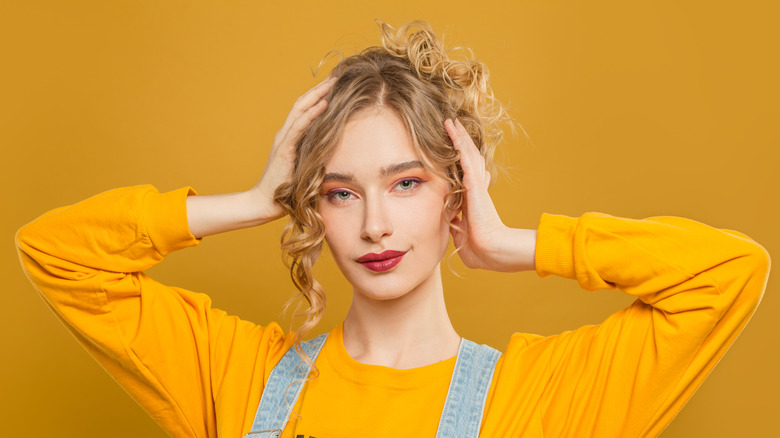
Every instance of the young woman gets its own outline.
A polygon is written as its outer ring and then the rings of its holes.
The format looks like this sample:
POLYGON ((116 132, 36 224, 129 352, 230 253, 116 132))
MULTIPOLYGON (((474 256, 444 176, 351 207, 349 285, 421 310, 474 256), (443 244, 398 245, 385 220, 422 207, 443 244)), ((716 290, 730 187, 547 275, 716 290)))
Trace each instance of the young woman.
POLYGON ((493 151, 501 136, 496 124, 508 118, 492 96, 483 64, 473 59, 450 60, 428 25, 419 23, 397 32, 382 24, 383 44, 340 62, 329 78, 299 98, 278 134, 258 185, 242 193, 198 197, 190 188, 160 194, 150 185, 117 189, 48 213, 21 229, 17 237, 23 264, 33 283, 85 347, 171 435, 239 437, 283 432, 283 437, 516 436, 652 436, 658 434, 686 402, 748 321, 762 296, 770 262, 765 250, 745 236, 672 216, 633 221, 594 213, 577 218, 543 214, 536 229, 509 229, 502 222, 488 194, 493 151), (583 289, 617 288, 637 300, 599 324, 549 337, 515 333, 502 354, 461 340, 446 314, 440 268, 451 235, 467 267, 506 272, 534 270, 541 276, 557 275, 576 280, 583 289), (310 305, 300 331, 286 334, 275 322, 262 326, 232 317, 211 307, 208 296, 159 284, 142 273, 173 251, 195 245, 207 235, 263 224, 286 215, 290 218, 282 248, 290 255, 293 280, 310 305), (300 342, 320 318, 326 295, 311 272, 325 241, 353 291, 353 301, 343 324, 311 343, 300 342))

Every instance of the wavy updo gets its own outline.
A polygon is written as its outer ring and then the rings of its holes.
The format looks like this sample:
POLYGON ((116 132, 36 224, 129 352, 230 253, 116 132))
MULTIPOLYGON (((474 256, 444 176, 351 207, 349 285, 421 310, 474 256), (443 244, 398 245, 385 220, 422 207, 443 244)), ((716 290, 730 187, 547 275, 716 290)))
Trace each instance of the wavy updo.
POLYGON ((345 125, 359 111, 369 108, 382 108, 394 111, 404 123, 425 166, 450 182, 452 189, 445 200, 445 209, 459 209, 462 202, 463 186, 458 154, 444 128, 446 118, 459 118, 483 156, 493 177, 496 169, 493 160, 494 151, 503 135, 500 125, 511 120, 499 102, 495 100, 488 82, 488 69, 467 49, 445 50, 429 24, 425 22, 412 22, 397 30, 378 20, 381 31, 381 46, 370 47, 358 54, 343 59, 330 73, 336 80, 325 100, 329 103, 327 109, 304 130, 297 142, 297 154, 291 180, 278 187, 274 198, 285 210, 290 218, 282 235, 282 249, 289 259, 292 281, 310 306, 296 315, 306 318, 297 332, 296 347, 305 334, 317 324, 325 308, 326 297, 322 287, 313 277, 313 267, 320 254, 325 234, 324 223, 318 212, 325 164, 340 141, 345 125))

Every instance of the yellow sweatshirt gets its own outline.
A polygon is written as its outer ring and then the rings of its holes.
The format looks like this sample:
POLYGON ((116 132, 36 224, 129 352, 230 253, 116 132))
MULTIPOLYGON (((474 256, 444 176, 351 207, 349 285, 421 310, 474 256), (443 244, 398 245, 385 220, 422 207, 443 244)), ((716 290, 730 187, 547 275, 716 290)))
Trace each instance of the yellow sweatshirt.
MULTIPOLYGON (((540 276, 557 275, 576 280, 584 290, 615 288, 638 298, 633 304, 606 319, 603 323, 548 337, 519 333, 512 336, 497 366, 488 397, 481 432, 482 437, 656 436, 685 404, 747 322, 761 299, 769 269, 769 256, 762 247, 740 233, 715 229, 693 221, 671 217, 632 220, 588 213, 578 219, 543 214, 538 230, 536 265, 540 276)), ((270 371, 290 346, 293 338, 274 323, 262 327, 212 308, 208 296, 160 284, 142 273, 174 250, 197 245, 187 226, 185 197, 193 192, 187 188, 159 195, 150 185, 112 190, 71 206, 52 210, 21 229, 16 237, 23 265, 35 287, 83 345, 170 435, 178 437, 240 437, 248 432, 270 371)), ((301 418, 288 424, 284 437, 434 437, 454 363, 452 359, 421 368, 404 370, 361 364, 350 358, 343 347, 341 327, 334 329, 317 361, 321 376, 308 383, 295 409, 301 418)))

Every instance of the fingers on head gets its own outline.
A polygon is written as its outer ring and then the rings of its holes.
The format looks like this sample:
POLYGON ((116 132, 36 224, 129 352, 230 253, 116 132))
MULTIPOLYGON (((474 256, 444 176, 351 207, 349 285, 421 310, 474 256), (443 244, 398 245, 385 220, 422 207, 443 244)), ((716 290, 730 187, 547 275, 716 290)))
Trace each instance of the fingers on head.
POLYGON ((301 131, 307 126, 318 116, 324 111, 327 106, 327 101, 321 100, 314 105, 310 107, 293 122, 291 129, 297 132, 301 131))
POLYGON ((463 160, 463 155, 468 154, 474 158, 474 154, 481 155, 476 147, 473 143, 473 141, 463 125, 458 119, 447 119, 445 122, 445 128, 453 143, 454 148, 461 153, 461 160, 463 160), (467 145, 473 145, 470 147, 467 145))
POLYGON ((458 127, 453 119, 446 119, 445 122, 445 129, 453 143, 456 150, 460 150, 463 145, 462 131, 458 127))
POLYGON ((477 169, 481 169, 484 173, 485 184, 489 185, 491 177, 490 173, 485 170, 485 160, 482 154, 476 146, 462 123, 457 119, 449 119, 445 120, 445 128, 453 143, 454 148, 458 151, 460 155, 459 160, 464 172, 469 173, 477 169))
POLYGON ((297 99, 293 106, 294 111, 304 112, 318 104, 321 100, 330 90, 335 82, 336 77, 331 76, 319 83, 297 99))
POLYGON ((310 94, 313 101, 318 101, 328 93, 332 87, 335 82, 336 77, 329 77, 318 84, 307 92, 305 96, 310 94))
MULTIPOLYGON (((447 127, 447 131, 451 138, 456 149, 460 150, 470 144, 473 144, 473 140, 464 126, 459 119, 455 118, 456 119, 447 119, 450 123, 450 127, 447 127)), ((470 149, 478 150, 475 145, 471 148, 467 148, 470 149)))

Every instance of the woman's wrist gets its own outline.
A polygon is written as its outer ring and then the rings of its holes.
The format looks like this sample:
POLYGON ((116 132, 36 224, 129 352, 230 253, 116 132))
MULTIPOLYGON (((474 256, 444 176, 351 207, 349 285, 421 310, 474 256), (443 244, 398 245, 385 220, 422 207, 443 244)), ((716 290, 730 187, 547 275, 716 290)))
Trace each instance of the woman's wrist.
POLYGON ((261 225, 281 217, 283 212, 277 204, 258 190, 252 189, 242 192, 213 195, 187 196, 187 215, 190 232, 196 237, 203 237, 219 233, 261 225))
POLYGON ((533 229, 527 229, 511 228, 507 227, 504 232, 502 237, 499 241, 500 247, 495 259, 499 262, 499 267, 498 271, 505 272, 515 272, 535 270, 535 250, 536 246, 537 230, 533 229))

